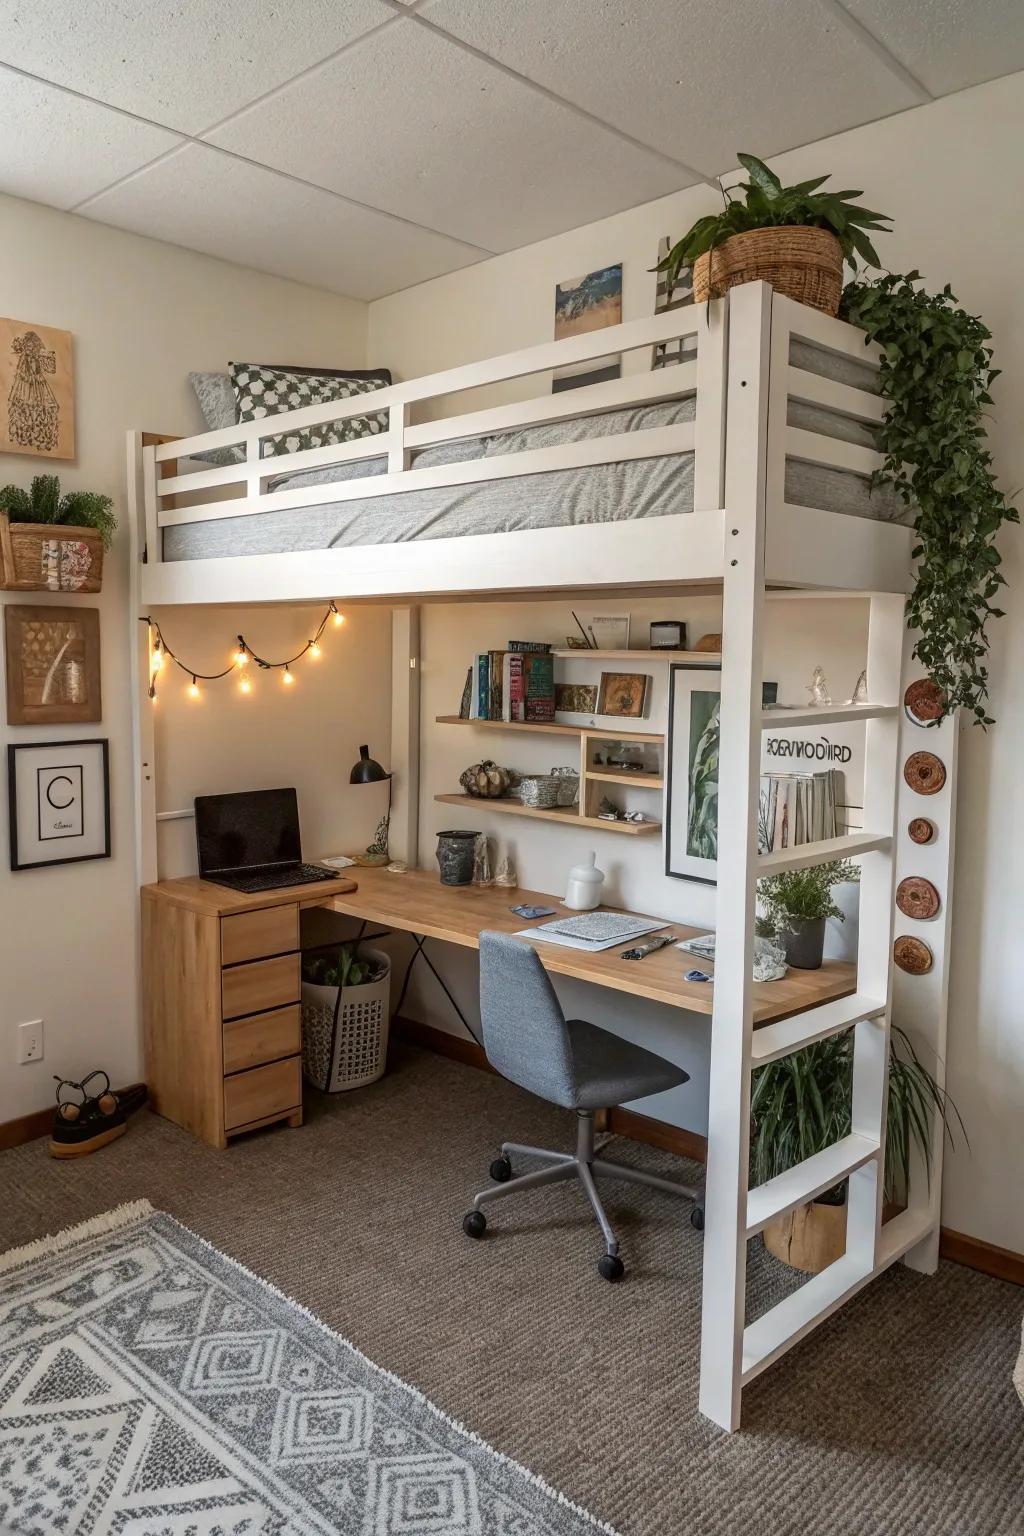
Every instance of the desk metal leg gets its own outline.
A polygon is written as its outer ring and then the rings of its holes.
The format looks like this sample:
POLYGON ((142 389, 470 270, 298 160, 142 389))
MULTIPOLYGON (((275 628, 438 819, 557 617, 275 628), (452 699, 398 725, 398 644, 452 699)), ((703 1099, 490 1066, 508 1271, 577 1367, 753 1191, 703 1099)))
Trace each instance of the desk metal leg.
POLYGON ((425 949, 426 936, 412 933, 415 949, 407 968, 398 1001, 395 1007, 395 1013, 400 1014, 407 991, 411 973, 417 959, 422 958, 443 990, 453 1009, 466 1031, 477 1044, 481 1043, 446 983, 438 971, 425 949))

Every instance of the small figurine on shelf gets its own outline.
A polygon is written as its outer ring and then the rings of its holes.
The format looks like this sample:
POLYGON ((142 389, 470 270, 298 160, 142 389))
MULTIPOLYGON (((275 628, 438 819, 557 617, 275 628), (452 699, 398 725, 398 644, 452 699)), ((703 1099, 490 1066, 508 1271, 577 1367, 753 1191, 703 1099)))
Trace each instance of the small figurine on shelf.
POLYGON ((857 680, 852 697, 847 702, 851 705, 866 705, 868 702, 868 693, 867 686, 866 669, 862 669, 857 680))
POLYGON ((599 803, 597 813, 598 818, 603 820, 616 821, 620 819, 620 810, 608 796, 603 796, 599 803))
POLYGON ((820 666, 816 666, 813 671, 811 683, 806 687, 811 696, 810 702, 812 706, 818 707, 830 705, 832 701, 823 670, 820 666))
POLYGON ((474 845, 474 851, 472 883, 479 886, 490 886, 493 882, 490 857, 489 838, 484 834, 479 834, 474 845))
POLYGON ((494 879, 495 886, 509 888, 516 888, 518 880, 512 857, 507 854, 500 859, 494 879))

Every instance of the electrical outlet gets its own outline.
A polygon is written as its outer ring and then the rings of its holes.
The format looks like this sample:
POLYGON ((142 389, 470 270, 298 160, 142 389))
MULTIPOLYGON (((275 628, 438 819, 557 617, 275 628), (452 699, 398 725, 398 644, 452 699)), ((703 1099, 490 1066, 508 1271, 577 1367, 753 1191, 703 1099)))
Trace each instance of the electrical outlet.
POLYGON ((43 1019, 21 1023, 18 1027, 17 1034, 19 1064, 27 1064, 42 1061, 44 1053, 44 1030, 43 1019))

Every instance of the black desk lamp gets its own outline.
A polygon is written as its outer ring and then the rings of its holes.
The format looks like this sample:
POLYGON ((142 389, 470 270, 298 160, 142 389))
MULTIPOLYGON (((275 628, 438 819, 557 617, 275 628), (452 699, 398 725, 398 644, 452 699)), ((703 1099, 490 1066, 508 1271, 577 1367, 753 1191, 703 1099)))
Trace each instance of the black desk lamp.
POLYGON ((350 785, 363 785, 388 781, 388 804, 386 813, 379 823, 373 841, 358 861, 367 865, 382 865, 390 862, 389 843, 389 827, 392 802, 393 775, 384 769, 380 763, 370 757, 367 745, 361 745, 359 759, 350 772, 350 785))

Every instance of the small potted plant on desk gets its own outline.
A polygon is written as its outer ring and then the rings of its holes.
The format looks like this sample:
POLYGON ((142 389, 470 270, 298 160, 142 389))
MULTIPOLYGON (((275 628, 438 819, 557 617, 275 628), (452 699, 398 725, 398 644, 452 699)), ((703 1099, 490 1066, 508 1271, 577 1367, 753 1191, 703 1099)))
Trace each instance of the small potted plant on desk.
MULTIPOLYGON (((752 1120, 750 1179, 752 1188, 785 1171, 850 1133, 853 1077, 854 1033, 848 1030, 757 1069, 752 1076, 751 1114, 752 1120)), ((963 1124, 955 1106, 916 1054, 907 1035, 894 1025, 891 1034, 885 1156, 883 1221, 904 1207, 915 1147, 929 1170, 931 1155, 931 1116, 938 1112, 952 1143, 950 1123, 953 1116, 963 1133, 963 1124)), ((763 1230, 764 1245, 775 1258, 806 1273, 818 1273, 844 1254, 846 1243, 846 1182, 793 1211, 772 1220, 763 1230)))
POLYGON ((801 870, 785 872, 759 880, 758 895, 763 907, 763 919, 759 920, 759 931, 774 932, 784 945, 787 963, 798 969, 818 969, 822 963, 826 920, 831 917, 843 922, 846 917, 832 896, 833 888, 843 883, 860 881, 859 867, 850 860, 836 860, 801 870))

